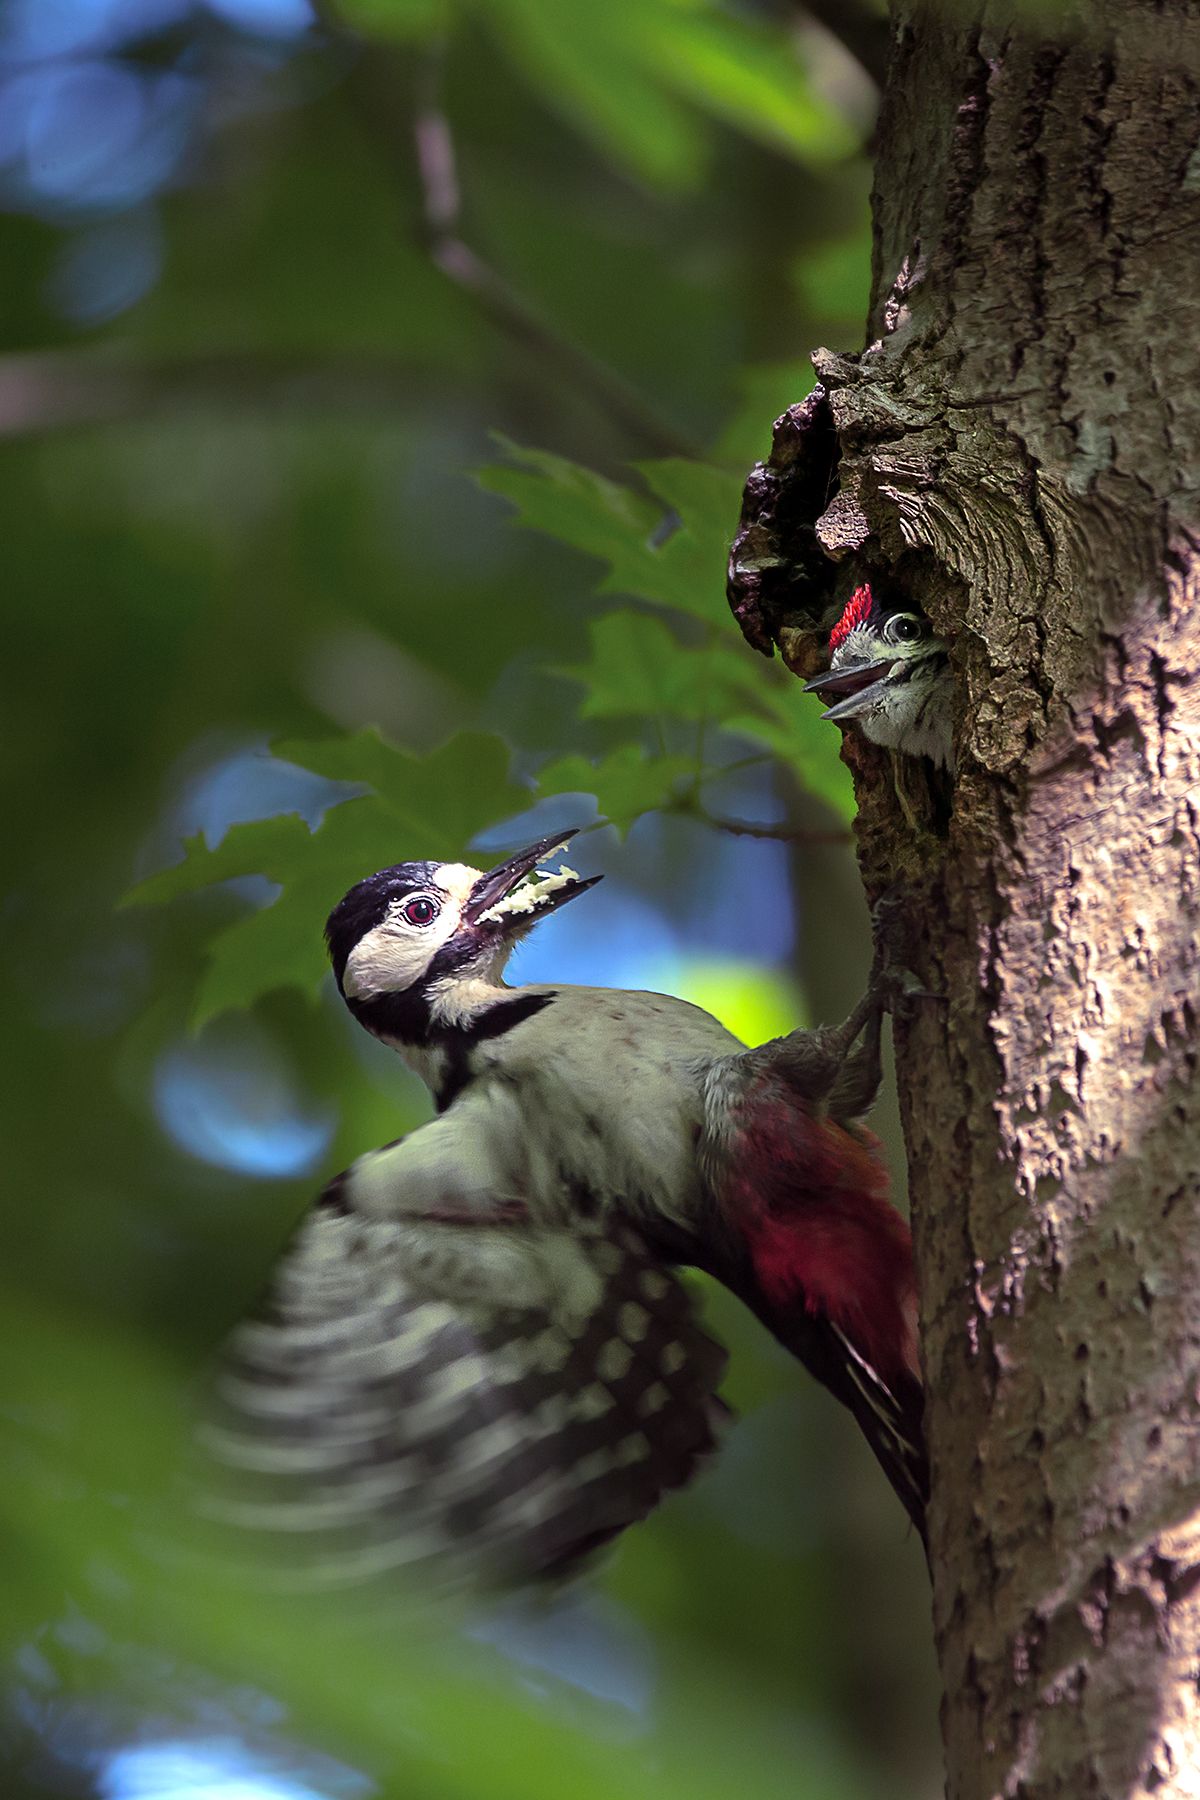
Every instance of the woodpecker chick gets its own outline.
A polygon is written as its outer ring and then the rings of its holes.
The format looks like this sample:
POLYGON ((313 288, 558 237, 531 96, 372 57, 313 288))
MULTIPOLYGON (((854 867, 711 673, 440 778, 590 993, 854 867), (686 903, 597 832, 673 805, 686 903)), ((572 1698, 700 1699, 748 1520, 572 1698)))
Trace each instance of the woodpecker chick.
POLYGON ((701 1326, 674 1266, 691 1264, 723 1281, 852 1412, 921 1533, 927 1482, 915 1331, 916 1303, 908 1227, 889 1203, 876 1141, 856 1124, 879 1085, 880 992, 873 991, 843 1028, 794 1033, 749 1051, 703 1009, 657 993, 546 985, 508 987, 501 976, 512 947, 537 921, 594 885, 566 868, 539 872, 563 841, 551 837, 484 873, 461 864, 403 863, 360 881, 330 914, 326 934, 338 987, 355 1018, 423 1076, 440 1115, 396 1143, 363 1156, 325 1190, 282 1260, 264 1309, 235 1333, 208 1444, 239 1477, 221 1516, 310 1547, 325 1579, 340 1580, 431 1568, 457 1584, 513 1582, 567 1570, 689 1480, 715 1446, 725 1409, 715 1395, 727 1357, 701 1326))
POLYGON ((857 588, 830 634, 831 668, 806 684, 804 691, 842 697, 821 716, 838 723, 856 719, 871 742, 911 755, 923 755, 953 773, 952 680, 946 643, 934 635, 929 622, 920 612, 886 610, 867 584, 857 588))

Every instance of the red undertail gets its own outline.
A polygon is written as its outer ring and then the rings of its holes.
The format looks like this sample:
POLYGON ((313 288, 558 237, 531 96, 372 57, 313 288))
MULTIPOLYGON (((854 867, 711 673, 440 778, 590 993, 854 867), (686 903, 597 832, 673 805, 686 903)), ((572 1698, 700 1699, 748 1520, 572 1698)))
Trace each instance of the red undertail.
POLYGON ((759 1283, 767 1300, 778 1308, 800 1299, 810 1313, 827 1315, 886 1384, 920 1378, 916 1334, 916 1292, 909 1227, 888 1199, 888 1180, 875 1137, 812 1115, 797 1101, 773 1086, 747 1098, 731 1161, 726 1203, 731 1216, 748 1240, 759 1283))

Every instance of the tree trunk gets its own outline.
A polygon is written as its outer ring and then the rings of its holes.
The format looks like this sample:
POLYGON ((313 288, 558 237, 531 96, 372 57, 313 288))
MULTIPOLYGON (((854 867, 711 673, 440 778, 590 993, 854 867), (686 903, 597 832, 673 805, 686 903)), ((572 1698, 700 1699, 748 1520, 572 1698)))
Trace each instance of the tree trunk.
POLYGON ((941 1001, 922 1001, 898 1030, 899 1078, 920 1269, 934 1487, 931 1520, 934 1599, 951 1800, 1200 1796, 1200 526, 1200 9, 1184 0, 1081 0, 1077 7, 899 4, 878 147, 871 344, 860 357, 817 354, 818 393, 779 423, 773 457, 750 481, 731 594, 748 635, 806 673, 818 659, 835 600, 865 576, 920 603, 951 642, 959 697, 959 775, 944 793, 919 764, 846 739, 859 784, 861 860, 869 892, 901 879, 915 926, 909 960, 941 1001))

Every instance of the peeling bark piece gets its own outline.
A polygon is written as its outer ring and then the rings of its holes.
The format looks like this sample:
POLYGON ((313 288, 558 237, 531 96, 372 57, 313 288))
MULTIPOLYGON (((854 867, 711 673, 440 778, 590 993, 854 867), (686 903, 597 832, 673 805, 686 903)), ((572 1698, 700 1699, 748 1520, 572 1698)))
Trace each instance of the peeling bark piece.
POLYGON ((805 401, 790 408, 775 423, 771 455, 753 468, 745 487, 741 517, 728 564, 727 594, 730 606, 746 641, 769 657, 784 631, 815 632, 829 608, 837 572, 817 540, 816 525, 837 489, 837 439, 825 388, 816 385, 805 401))

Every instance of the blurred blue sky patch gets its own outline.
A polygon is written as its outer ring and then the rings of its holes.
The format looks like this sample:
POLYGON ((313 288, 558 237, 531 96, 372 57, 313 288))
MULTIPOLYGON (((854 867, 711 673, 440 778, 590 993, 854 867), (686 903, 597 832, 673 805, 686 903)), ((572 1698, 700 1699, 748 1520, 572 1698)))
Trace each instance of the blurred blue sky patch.
POLYGON ((657 1659, 650 1635, 620 1606, 596 1592, 572 1591, 553 1597, 516 1598, 495 1607, 468 1630, 467 1636, 498 1649, 523 1673, 523 1683, 541 1698, 555 1699, 562 1682, 638 1718, 645 1717, 653 1695, 657 1659))
POLYGON ((52 214, 123 208, 138 204, 161 188, 175 171, 188 144, 198 92, 195 82, 177 73, 144 73, 112 60, 86 59, 48 66, 6 87, 3 97, 10 157, 9 176, 19 200, 52 214))
POLYGON ((278 37, 290 37, 303 32, 315 23, 315 14, 308 0, 209 0, 209 10, 240 30, 278 37))
MULTIPOLYGON (((795 929, 785 846, 778 842, 725 836, 691 821, 647 814, 621 842, 612 830, 588 834, 572 842, 566 861, 585 874, 602 872, 606 879, 583 900, 547 920, 515 953, 512 977, 522 982, 568 981, 584 984, 676 991, 683 979, 683 964, 689 957, 728 955, 772 966, 787 963, 793 951, 795 929)), ((586 819, 595 806, 590 797, 567 796, 487 834, 478 851, 481 863, 495 860, 501 849, 586 819)))
POLYGON ((160 1125, 181 1148, 212 1165, 262 1179, 295 1177, 311 1169, 324 1154, 333 1137, 334 1119, 328 1110, 309 1107, 299 1093, 288 1064, 267 1033, 246 1016, 221 1021, 197 1039, 178 1044, 163 1054, 154 1070, 153 1103, 160 1125))
POLYGON ((9 61, 57 58, 112 49, 167 28, 185 19, 193 11, 192 0, 11 0, 5 11, 0 51, 9 61))
POLYGON ((179 1740, 131 1746, 108 1754, 98 1775, 97 1790, 102 1800, 349 1800, 375 1791, 372 1783, 348 1769, 325 1770, 315 1783, 307 1777, 273 1768, 232 1737, 193 1741, 179 1740))
POLYGON ((125 311, 154 286, 162 267, 162 235, 156 212, 147 206, 87 226, 65 239, 48 285, 48 298, 62 316, 79 325, 100 324, 125 311))
POLYGON ((62 318, 82 327, 107 322, 133 305, 156 285, 164 256, 155 208, 159 198, 192 166, 235 65, 244 95, 246 54, 255 46, 269 54, 260 71, 267 77, 316 20, 309 0, 77 0, 11 0, 0 12, 0 208, 42 216, 66 234, 45 297, 62 318), (140 47, 151 42, 167 45, 165 66, 149 67, 137 59, 140 47), (163 38, 170 31, 188 33, 174 42, 163 38))

